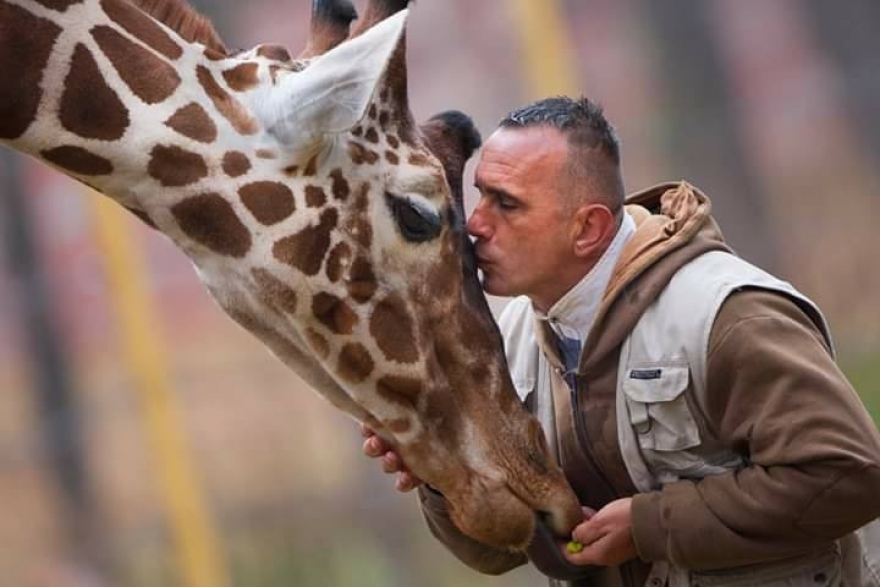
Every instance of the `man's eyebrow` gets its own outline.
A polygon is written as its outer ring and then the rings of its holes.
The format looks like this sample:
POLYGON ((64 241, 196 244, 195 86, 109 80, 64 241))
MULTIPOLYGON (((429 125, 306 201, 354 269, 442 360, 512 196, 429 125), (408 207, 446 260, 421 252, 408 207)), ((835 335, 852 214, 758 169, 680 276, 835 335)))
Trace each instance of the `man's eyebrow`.
POLYGON ((505 190, 504 189, 484 186, 478 181, 474 181, 474 186, 484 194, 492 196, 497 198, 502 197, 517 200, 519 199, 505 190))

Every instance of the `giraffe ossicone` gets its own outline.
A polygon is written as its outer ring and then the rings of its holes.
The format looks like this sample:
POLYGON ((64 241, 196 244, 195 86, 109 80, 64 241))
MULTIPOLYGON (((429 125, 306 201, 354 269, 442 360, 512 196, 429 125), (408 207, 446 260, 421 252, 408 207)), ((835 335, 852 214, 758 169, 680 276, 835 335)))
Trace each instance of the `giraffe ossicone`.
POLYGON ((396 449, 413 472, 445 495, 454 522, 466 533, 485 543, 523 550, 532 538, 536 511, 544 512, 555 530, 564 535, 582 518, 578 503, 546 447, 539 425, 520 405, 509 378, 499 335, 479 286, 469 241, 463 227, 462 171, 480 138, 467 116, 449 112, 416 126, 407 103, 404 29, 407 16, 406 0, 371 0, 353 35, 348 33, 355 12, 346 0, 315 0, 309 45, 295 60, 281 47, 264 44, 240 53, 229 53, 208 21, 181 0, 0 0, 0 67, 6 74, 0 89, 0 142, 33 156, 105 194, 169 237, 190 259, 220 306, 333 404, 372 427, 396 449))

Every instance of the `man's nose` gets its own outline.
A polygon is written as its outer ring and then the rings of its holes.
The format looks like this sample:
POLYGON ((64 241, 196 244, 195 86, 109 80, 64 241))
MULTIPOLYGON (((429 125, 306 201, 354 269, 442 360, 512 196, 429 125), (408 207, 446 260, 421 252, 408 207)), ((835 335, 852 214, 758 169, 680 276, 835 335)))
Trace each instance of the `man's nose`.
POLYGON ((466 225, 468 233, 473 237, 479 239, 487 239, 491 237, 491 226, 482 202, 476 206, 468 220, 466 225))

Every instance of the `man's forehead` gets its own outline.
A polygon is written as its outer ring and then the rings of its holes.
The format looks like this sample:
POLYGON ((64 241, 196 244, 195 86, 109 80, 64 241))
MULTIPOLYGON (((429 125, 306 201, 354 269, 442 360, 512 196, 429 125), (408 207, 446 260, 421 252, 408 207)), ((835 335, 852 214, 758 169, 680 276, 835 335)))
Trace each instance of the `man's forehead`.
POLYGON ((560 162, 566 158, 568 153, 568 144, 567 137, 556 128, 547 126, 531 126, 527 127, 502 127, 495 131, 484 144, 480 157, 478 168, 488 165, 510 165, 517 168, 528 167, 536 164, 560 162))
POLYGON ((484 145, 484 150, 494 150, 515 152, 520 155, 531 155, 536 156, 550 154, 556 152, 567 152, 568 144, 568 138, 564 133, 555 127, 544 125, 521 127, 502 127, 496 130, 489 138, 484 145))

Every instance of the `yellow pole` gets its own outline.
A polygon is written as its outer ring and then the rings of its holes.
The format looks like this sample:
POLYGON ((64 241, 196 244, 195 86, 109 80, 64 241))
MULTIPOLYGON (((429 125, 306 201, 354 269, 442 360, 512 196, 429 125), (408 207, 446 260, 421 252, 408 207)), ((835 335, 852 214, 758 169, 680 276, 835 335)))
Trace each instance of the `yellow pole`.
POLYGON ((109 284, 119 327, 123 355, 129 367, 142 410, 144 426, 152 449, 158 475, 159 489, 167 510, 172 537, 177 553, 181 587, 226 587, 229 583, 221 550, 190 457, 185 437, 183 433, 157 326, 158 319, 144 283, 141 260, 136 252, 117 207, 108 198, 91 192, 90 197, 99 244, 104 254, 109 284))
POLYGON ((561 0, 513 0, 512 5, 513 15, 523 46, 523 56, 525 60, 525 74, 528 98, 534 99, 558 95, 575 95, 578 91, 576 76, 573 70, 573 49, 563 15, 561 0))

